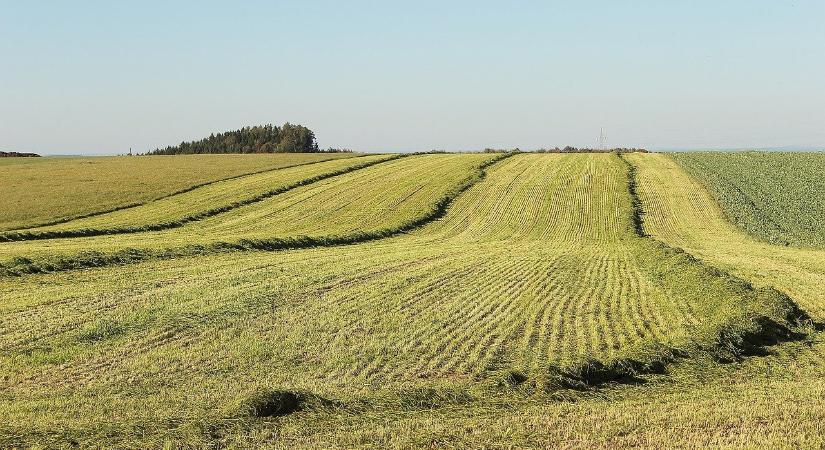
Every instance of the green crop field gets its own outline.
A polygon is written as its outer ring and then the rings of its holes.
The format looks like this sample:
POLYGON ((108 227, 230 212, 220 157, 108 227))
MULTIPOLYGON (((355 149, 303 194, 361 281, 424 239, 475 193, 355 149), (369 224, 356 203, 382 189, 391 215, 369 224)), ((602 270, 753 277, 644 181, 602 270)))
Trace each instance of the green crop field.
POLYGON ((790 153, 756 152, 726 153, 718 152, 677 153, 674 158, 688 172, 709 187, 730 220, 748 232, 770 243, 796 246, 825 248, 825 153, 790 153))
MULTIPOLYGON (((825 319, 825 254, 814 237, 783 225, 783 237, 795 246, 774 245, 766 235, 738 222, 736 211, 750 209, 751 217, 788 224, 809 205, 822 204, 815 184, 766 188, 755 165, 750 177, 737 178, 734 157, 718 155, 485 153, 362 156, 270 170, 213 183, 130 208, 50 225, 3 232, 0 240, 0 447, 386 448, 819 447, 825 444, 825 346, 821 325, 825 319), (756 202, 727 196, 729 186, 786 199, 756 202)), ((803 179, 813 176, 819 165, 794 162, 803 179)), ((82 211, 105 211, 90 198, 82 211)), ((66 215, 45 205, 41 217, 66 215)))

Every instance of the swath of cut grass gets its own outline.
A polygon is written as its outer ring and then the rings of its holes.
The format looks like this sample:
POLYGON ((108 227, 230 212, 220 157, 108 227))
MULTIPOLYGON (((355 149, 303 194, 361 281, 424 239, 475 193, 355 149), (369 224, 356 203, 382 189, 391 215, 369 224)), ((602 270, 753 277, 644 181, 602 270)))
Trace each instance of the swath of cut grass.
POLYGON ((58 223, 130 207, 221 180, 294 165, 353 156, 348 154, 317 154, 220 155, 190 155, 170 157, 157 156, 135 157, 76 157, 4 158, 0 163, 0 177, 4 194, 0 198, 0 231, 5 231, 58 223))
POLYGON ((267 199, 295 188, 371 166, 379 163, 398 158, 403 155, 376 155, 325 162, 301 164, 282 169, 275 169, 211 183, 171 195, 148 203, 76 220, 66 221, 59 224, 0 234, 0 240, 5 242, 133 233, 144 231, 156 231, 175 228, 267 199))
MULTIPOLYGON (((316 247, 273 253, 218 253, 115 267, 0 279, 0 342, 0 380, 7 396, 0 404, 0 414, 7 418, 0 432, 0 444, 49 442, 57 436, 41 430, 68 429, 80 444, 151 446, 166 441, 181 445, 296 446, 425 445, 448 436, 458 446, 480 446, 503 442, 542 445, 529 436, 541 435, 545 443, 584 443, 587 416, 607 424, 589 434, 605 446, 617 441, 613 431, 626 432, 634 414, 660 424, 672 401, 681 408, 674 426, 689 424, 684 411, 692 407, 720 418, 719 408, 685 399, 684 391, 668 396, 653 386, 633 386, 643 393, 657 393, 654 412, 649 398, 613 403, 602 400, 625 382, 662 372, 670 374, 695 361, 705 371, 720 371, 719 358, 750 362, 742 356, 771 342, 791 338, 801 313, 779 293, 759 289, 670 245, 651 239, 647 220, 658 214, 648 206, 647 170, 613 155, 520 155, 511 156, 478 172, 439 172, 438 179, 487 175, 459 189, 437 218, 400 234, 344 247, 316 247), (272 393, 291 392, 331 400, 333 406, 303 409, 277 418, 260 418, 232 407, 250 401, 257 390, 272 393), (129 324, 116 336, 77 343, 77 326, 97 320, 129 324), (105 406, 116 400, 121 414, 113 421, 105 406), (33 357, 35 349, 48 349, 62 358, 33 357), (548 429, 529 417, 534 413, 557 428, 548 429), (577 400, 558 404, 556 398, 577 400)), ((295 194, 289 207, 311 204, 329 189, 335 205, 362 205, 356 186, 375 185, 374 193, 398 187, 404 195, 387 197, 389 205, 417 190, 395 173, 384 179, 376 172, 359 171, 295 194)), ((424 159, 404 158, 403 163, 425 164, 424 159)), ((420 205, 433 205, 432 196, 423 195, 420 205)), ((812 421, 795 429, 813 431, 812 421)), ((655 435, 645 434, 654 443, 665 442, 655 435)), ((724 390, 708 388, 707 396, 724 390)))
POLYGON ((484 168, 509 155, 418 155, 411 158, 424 158, 425 164, 400 160, 394 165, 381 158, 354 165, 333 174, 337 176, 368 168, 380 162, 391 165, 386 168, 376 167, 367 175, 355 174, 318 185, 312 183, 334 177, 325 174, 297 182, 303 189, 283 198, 275 198, 270 202, 259 200, 232 208, 230 213, 174 230, 150 234, 142 233, 80 241, 68 240, 10 243, 0 246, 0 253, 24 252, 29 248, 44 248, 46 257, 15 256, 0 265, 0 274, 14 275, 130 263, 152 259, 163 259, 220 252, 247 250, 274 250, 348 244, 383 238, 408 231, 442 216, 453 199, 483 176, 484 168), (260 219, 293 204, 299 204, 273 224, 260 219), (355 192, 359 193, 352 203, 342 203, 341 197, 355 192), (396 185, 388 189, 389 178, 394 178, 396 185), (63 257, 58 250, 61 246, 68 249, 63 257), (103 250, 94 250, 95 244, 103 250), (278 227, 283 230, 278 237, 278 227), (200 236, 200 243, 193 235, 200 236), (316 217, 324 222, 313 221, 316 217))

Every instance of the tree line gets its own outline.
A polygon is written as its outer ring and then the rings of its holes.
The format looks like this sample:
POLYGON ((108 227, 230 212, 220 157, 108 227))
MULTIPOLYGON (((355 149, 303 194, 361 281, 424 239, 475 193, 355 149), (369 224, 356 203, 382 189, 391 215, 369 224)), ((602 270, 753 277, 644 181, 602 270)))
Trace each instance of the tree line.
POLYGON ((40 157, 40 155, 35 153, 21 152, 12 151, 10 152, 0 151, 0 157, 40 157))
MULTIPOLYGON (((322 152, 319 148, 313 131, 301 125, 287 123, 280 127, 270 124, 244 127, 240 129, 211 135, 204 139, 188 142, 181 142, 179 145, 156 149, 148 153, 157 155, 188 154, 254 153, 322 152)), ((337 150, 331 149, 326 151, 334 152, 337 150)))

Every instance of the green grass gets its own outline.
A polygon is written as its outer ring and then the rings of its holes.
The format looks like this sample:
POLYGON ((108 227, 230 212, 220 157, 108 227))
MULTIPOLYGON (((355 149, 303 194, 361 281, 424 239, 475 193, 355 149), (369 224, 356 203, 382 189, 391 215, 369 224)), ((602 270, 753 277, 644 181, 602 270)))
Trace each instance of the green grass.
POLYGON ((784 245, 825 248, 825 176, 825 153, 738 152, 734 153, 710 152, 673 153, 673 158, 689 173, 705 184, 731 220, 747 232, 770 243, 784 245))
MULTIPOLYGON (((760 286, 771 286, 791 296, 807 311, 820 320, 825 319, 825 292, 821 288, 825 283, 825 251, 811 248, 798 248, 772 245, 743 232, 727 220, 725 211, 715 202, 713 193, 705 188, 701 180, 692 177, 675 161, 666 154, 644 156, 632 155, 628 157, 638 167, 640 194, 646 232, 671 246, 682 249, 716 267, 729 272, 760 286)), ((810 166, 809 171, 817 171, 817 166, 810 166)), ((808 177, 803 172, 799 177, 808 177)), ((798 155, 804 159, 808 155, 798 155)))
POLYGON ((354 158, 339 158, 327 161, 304 163, 214 182, 197 188, 132 207, 56 224, 0 234, 0 239, 13 240, 30 240, 57 237, 77 237, 110 234, 121 234, 175 228, 261 201, 292 189, 395 158, 398 155, 371 155, 354 158))
POLYGON ((3 158, 0 162, 0 186, 3 194, 0 198, 0 231, 24 228, 142 203, 178 192, 205 183, 250 173, 311 162, 353 156, 337 154, 269 154, 265 155, 191 155, 173 158, 158 156, 136 157, 92 157, 3 158))
MULTIPOLYGON (((110 260, 119 261, 249 248, 286 248, 361 241, 386 236, 406 230, 441 213, 444 204, 478 176, 480 168, 502 156, 493 154, 470 155, 416 155, 379 164, 295 188, 281 195, 267 197, 169 230, 65 239, 45 239, 6 243, 0 249, 5 266, 15 270, 15 261, 34 261, 23 264, 23 270, 33 267, 49 270, 54 267, 103 264, 110 260)), ((282 183, 293 184, 310 177, 303 169, 296 172, 289 169, 282 183)), ((179 208, 164 208, 162 212, 175 217, 179 208)), ((319 174, 328 169, 312 164, 312 171, 319 174)), ((194 190, 189 197, 200 198, 199 190, 194 190)), ((387 157, 369 157, 374 161, 384 161, 387 157)), ((351 163, 367 164, 359 158, 351 163)), ((346 161, 334 161, 339 166, 346 161)))
MULTIPOLYGON (((535 446, 669 446, 782 443, 817 444, 821 401, 798 402, 800 397, 822 393, 822 382, 811 382, 804 390, 754 389, 764 377, 760 367, 780 368, 798 360, 789 377, 819 374, 817 334, 802 322, 807 318, 786 295, 749 278, 754 274, 734 261, 719 265, 685 243, 708 239, 679 227, 682 214, 693 214, 691 226, 729 228, 736 238, 745 237, 720 216, 702 216, 681 198, 668 179, 696 199, 695 182, 663 155, 525 154, 498 159, 497 155, 421 155, 393 160, 320 181, 177 228, 159 232, 1 243, 6 256, 71 255, 83 248, 117 252, 117 245, 163 251, 194 243, 304 235, 319 238, 314 248, 170 256, 128 265, 0 278, 0 446, 81 444, 138 447, 169 445, 306 447, 535 446), (388 229, 387 237, 339 247, 320 238, 362 234, 388 229), (283 399, 294 399, 298 410, 282 417, 255 418, 255 411, 288 409, 283 399), (769 405, 772 393, 804 415, 791 418, 769 405), (782 340, 775 355, 755 362, 748 356, 782 340), (764 416, 788 427, 770 434, 760 425, 764 416), (721 395, 728 403, 721 410, 713 399, 721 395), (797 342, 813 338, 810 349, 797 342)), ((807 309, 817 300, 792 296, 807 309)))

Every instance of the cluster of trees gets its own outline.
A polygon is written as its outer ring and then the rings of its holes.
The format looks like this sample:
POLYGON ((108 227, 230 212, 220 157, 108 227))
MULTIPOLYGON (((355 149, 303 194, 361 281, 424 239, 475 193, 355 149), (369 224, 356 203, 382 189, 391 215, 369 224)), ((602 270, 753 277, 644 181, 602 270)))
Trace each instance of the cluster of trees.
MULTIPOLYGON (((207 138, 198 141, 184 142, 178 145, 155 150, 148 153, 160 155, 181 154, 253 153, 306 152, 320 152, 313 132, 304 126, 287 123, 280 127, 271 124, 247 127, 236 130, 211 135, 207 138)), ((334 152, 339 150, 329 149, 334 152)))
POLYGON ((518 148, 508 149, 484 148, 483 153, 505 153, 516 152, 520 152, 522 151, 518 148))
POLYGON ((14 151, 10 152, 0 151, 0 157, 40 157, 40 155, 35 153, 17 152, 14 151))

